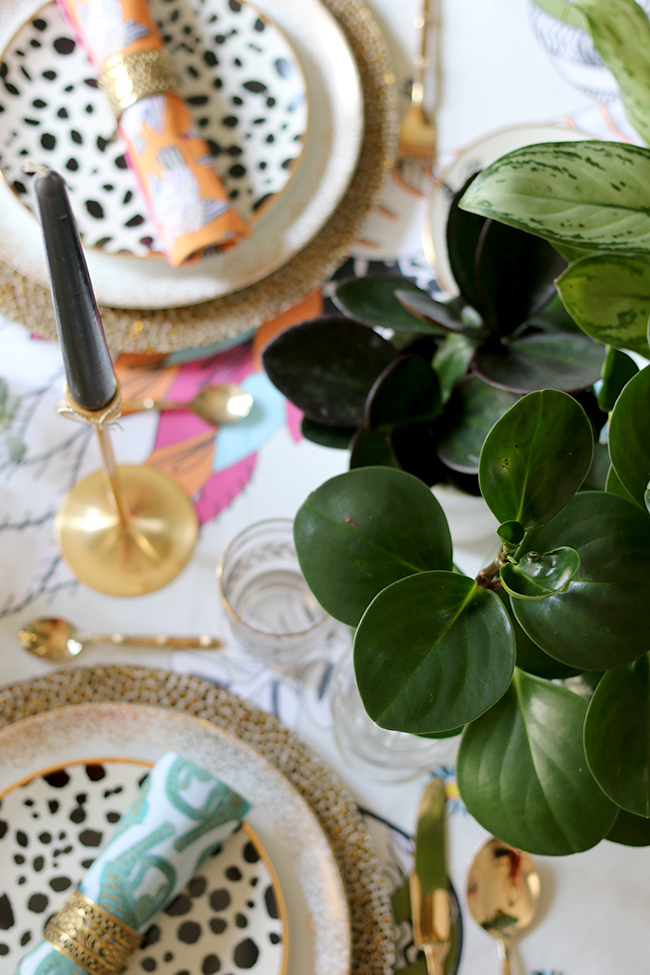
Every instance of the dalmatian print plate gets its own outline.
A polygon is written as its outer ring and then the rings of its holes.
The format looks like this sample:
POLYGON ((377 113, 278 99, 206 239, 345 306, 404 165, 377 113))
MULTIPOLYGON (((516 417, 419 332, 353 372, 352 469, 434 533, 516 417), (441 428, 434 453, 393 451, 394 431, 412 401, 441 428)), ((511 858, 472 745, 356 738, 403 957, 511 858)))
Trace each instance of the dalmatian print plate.
MULTIPOLYGON (((63 905, 135 797, 148 769, 139 762, 97 761, 50 769, 7 791, 0 802, 0 970, 14 971, 20 958, 40 941, 46 920, 63 905)), ((132 956, 126 975, 154 972, 160 975, 257 975, 282 975, 286 967, 286 908, 277 876, 262 843, 247 822, 232 835, 147 930, 142 948, 132 956)))
POLYGON ((319 233, 343 198, 355 170, 364 130, 363 95, 356 61, 338 21, 320 0, 256 0, 252 6, 239 0, 151 0, 185 98, 235 206, 252 224, 253 234, 230 250, 207 254, 201 261, 173 269, 160 255, 155 230, 144 209, 134 174, 128 168, 122 144, 112 140, 116 123, 85 56, 56 6, 37 0, 0 1, 0 132, 0 209, 3 219, 0 258, 25 277, 47 287, 48 277, 39 225, 32 211, 30 179, 22 172, 25 160, 48 165, 64 174, 86 251, 86 257, 98 304, 119 308, 169 309, 202 302, 240 291, 280 269, 319 233))
MULTIPOLYGON (((306 82, 298 59, 285 35, 269 20, 241 0, 213 0, 188 3, 183 0, 152 0, 151 6, 173 61, 183 95, 194 116, 197 133, 206 139, 216 169, 238 211, 251 224, 277 202, 297 168, 307 131, 308 109, 306 82)), ((86 246, 145 258, 159 251, 156 230, 145 210, 134 173, 128 168, 121 139, 114 138, 115 124, 105 93, 99 89, 85 54, 57 5, 50 2, 19 30, 2 56, 0 94, 0 166, 7 182, 30 209, 35 207, 22 166, 28 158, 63 173, 70 192, 79 229, 86 246)))

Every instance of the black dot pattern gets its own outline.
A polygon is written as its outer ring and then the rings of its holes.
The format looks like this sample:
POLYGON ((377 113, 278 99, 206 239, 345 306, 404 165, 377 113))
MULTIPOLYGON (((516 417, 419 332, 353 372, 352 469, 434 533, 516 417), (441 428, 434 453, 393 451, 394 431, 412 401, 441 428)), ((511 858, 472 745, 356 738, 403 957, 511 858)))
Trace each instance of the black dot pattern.
MULTIPOLYGON (((61 907, 112 834, 116 822, 129 807, 143 777, 141 767, 132 764, 77 765, 34 779, 9 793, 0 801, 0 953, 2 970, 13 971, 26 950, 40 942, 45 921, 61 907)), ((242 972, 281 975, 283 956, 283 931, 270 875, 259 850, 245 829, 241 829, 227 840, 220 851, 210 858, 149 928, 128 970, 173 975, 237 975, 242 972)))
MULTIPOLYGON (((249 7, 234 0, 213 0, 209 5, 196 0, 167 0, 156 8, 160 29, 172 54, 182 93, 192 113, 197 130, 209 143, 211 161, 240 212, 247 220, 255 220, 281 192, 295 171, 307 128, 305 87, 298 64, 284 36, 249 7), (241 164, 232 165, 232 155, 243 156, 241 164)), ((26 205, 33 208, 33 196, 21 170, 26 157, 64 172, 76 218, 84 243, 111 253, 124 252, 143 257, 158 249, 157 232, 146 212, 134 173, 127 166, 122 139, 111 140, 115 124, 105 95, 89 75, 87 58, 58 9, 49 7, 17 33, 4 57, 0 79, 0 165, 10 186, 26 205)))

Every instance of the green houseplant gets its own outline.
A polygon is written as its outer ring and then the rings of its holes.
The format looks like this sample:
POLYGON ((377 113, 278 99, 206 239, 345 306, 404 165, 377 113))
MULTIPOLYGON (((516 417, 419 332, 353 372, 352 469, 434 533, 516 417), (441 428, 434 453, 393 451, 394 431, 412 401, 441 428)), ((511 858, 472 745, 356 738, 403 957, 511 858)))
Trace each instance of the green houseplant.
MULTIPOLYGON (((622 349, 646 354, 650 293, 650 151, 634 146, 596 142, 520 149, 489 167, 465 192, 460 208, 545 238, 570 261, 556 284, 570 316, 586 334, 608 346, 599 403, 610 414, 605 490, 584 490, 592 459, 594 430, 579 402, 562 391, 547 389, 525 394, 502 415, 485 437, 478 462, 480 492, 500 524, 496 559, 471 580, 454 567, 450 531, 438 503, 422 483, 402 471, 377 466, 352 470, 326 483, 308 498, 296 517, 295 537, 303 571, 316 596, 334 616, 355 627, 354 652, 358 687, 370 716, 382 726, 428 736, 462 734, 457 771, 460 792, 470 812, 490 831, 531 852, 562 855, 590 848, 604 838, 631 845, 650 845, 650 366, 639 371, 622 349), (593 691, 589 704, 559 681, 577 672, 593 691)), ((633 0, 575 0, 589 25, 600 53, 619 78, 628 113, 641 135, 650 138, 650 25, 633 0)))
MULTIPOLYGON (((447 228, 449 259, 461 292, 458 298, 444 303, 400 277, 368 277, 339 282, 333 300, 347 317, 327 317, 300 324, 279 335, 264 351, 263 362, 270 379, 304 414, 302 429, 306 437, 327 446, 350 447, 351 468, 376 464, 397 467, 416 475, 427 484, 451 483, 470 493, 478 493, 478 460, 482 444, 492 424, 526 392, 549 387, 573 392, 588 411, 597 437, 606 418, 593 395, 593 383, 600 377, 604 347, 582 334, 557 298, 554 280, 567 263, 546 240, 459 209, 460 191, 452 201, 447 228), (372 330, 377 327, 390 328, 394 335, 388 341, 372 330)), ((596 465, 589 479, 596 487, 599 475, 596 465)))

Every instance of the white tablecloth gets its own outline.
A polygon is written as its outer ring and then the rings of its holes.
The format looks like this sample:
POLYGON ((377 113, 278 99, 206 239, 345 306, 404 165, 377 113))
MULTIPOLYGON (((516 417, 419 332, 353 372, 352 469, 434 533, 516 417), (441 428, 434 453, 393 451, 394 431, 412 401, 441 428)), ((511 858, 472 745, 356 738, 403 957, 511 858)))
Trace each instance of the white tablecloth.
MULTIPOLYGON (((347 469, 347 454, 321 448, 296 437, 295 418, 259 372, 248 378, 266 412, 236 437, 236 429, 217 443, 215 470, 235 472, 221 488, 219 507, 234 497, 221 513, 205 522, 194 557, 182 575, 162 592, 131 600, 106 597, 79 585, 59 558, 52 534, 53 515, 72 482, 100 466, 97 446, 87 430, 59 418, 54 411, 62 390, 62 367, 56 345, 31 339, 20 327, 0 319, 0 374, 23 399, 16 430, 28 445, 23 464, 11 464, 0 442, 0 683, 30 678, 51 668, 19 650, 14 633, 27 619, 58 614, 91 631, 193 633, 221 631, 214 566, 225 545, 239 530, 262 517, 293 516, 307 494, 328 477, 347 469)), ((447 153, 501 126, 558 119, 568 112, 589 120, 594 129, 598 115, 585 97, 562 80, 538 46, 529 25, 524 0, 443 0, 445 89, 439 120, 441 151, 447 153)), ((540 920, 522 944, 526 972, 571 975, 606 975, 648 972, 648 918, 650 914, 650 849, 630 849, 605 842, 591 852, 565 859, 535 858, 543 881, 540 920)), ((335 767, 361 805, 408 833, 413 829, 416 804, 424 779, 397 786, 380 785, 344 766, 331 736, 328 692, 331 660, 321 659, 291 681, 259 669, 237 650, 220 656, 142 652, 104 647, 88 651, 83 663, 132 662, 190 670, 228 684, 234 690, 274 712, 335 767)), ((396 226, 373 215, 364 236, 379 242, 378 250, 358 248, 358 258, 419 257, 421 206, 392 184, 387 188, 386 205, 401 217, 396 226)), ((480 501, 442 491, 438 493, 451 519, 458 564, 473 575, 491 552, 493 521, 480 501)), ((408 77, 413 19, 419 0, 374 0, 373 7, 389 37, 400 84, 408 77)), ((454 801, 451 818, 451 874, 457 889, 464 892, 468 860, 486 833, 454 801)), ((129 417, 114 438, 119 461, 139 464, 150 454, 158 433, 159 416, 129 417)), ((494 941, 474 924, 465 908, 465 948, 459 975, 484 975, 498 970, 494 941)))

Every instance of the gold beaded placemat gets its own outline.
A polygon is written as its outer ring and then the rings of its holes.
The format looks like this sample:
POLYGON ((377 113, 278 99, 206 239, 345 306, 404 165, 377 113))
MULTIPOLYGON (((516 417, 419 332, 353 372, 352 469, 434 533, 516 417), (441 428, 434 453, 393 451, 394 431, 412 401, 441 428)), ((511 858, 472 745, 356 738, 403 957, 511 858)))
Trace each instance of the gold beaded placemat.
MULTIPOLYGON (((324 227, 308 246, 281 268, 259 282, 227 296, 199 304, 164 310, 100 308, 108 342, 112 352, 167 352, 229 340, 248 333, 319 286, 347 257, 368 215, 379 198, 392 160, 397 136, 397 92, 387 47, 380 28, 363 0, 322 0, 341 26, 356 59, 364 98, 365 131, 356 171, 345 196, 324 227)), ((45 338, 57 337, 50 292, 0 261, 0 312, 45 338)))
POLYGON ((334 772, 274 717, 221 687, 196 677, 134 666, 106 666, 102 667, 67 669, 0 689, 0 727, 47 710, 86 702, 125 701, 177 709, 206 720, 234 734, 254 747, 280 770, 311 805, 332 845, 347 891, 352 923, 352 975, 392 975, 395 955, 392 918, 387 883, 381 873, 379 863, 363 820, 353 800, 334 772))

